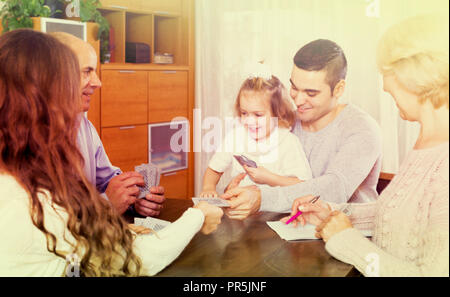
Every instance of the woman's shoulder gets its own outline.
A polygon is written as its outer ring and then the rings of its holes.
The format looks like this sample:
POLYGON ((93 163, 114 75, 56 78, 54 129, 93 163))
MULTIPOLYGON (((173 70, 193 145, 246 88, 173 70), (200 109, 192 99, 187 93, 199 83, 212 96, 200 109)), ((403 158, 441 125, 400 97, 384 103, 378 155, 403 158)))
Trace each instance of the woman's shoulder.
POLYGON ((16 179, 15 177, 9 174, 5 173, 0 173, 0 201, 7 200, 13 200, 19 197, 23 196, 27 197, 28 196, 26 191, 25 190, 16 179))
POLYGON ((4 219, 4 215, 12 215, 17 218, 18 217, 29 216, 29 203, 30 203, 28 194, 25 190, 20 184, 13 176, 8 174, 0 173, 0 217, 1 215, 4 219))
MULTIPOLYGON (((438 176, 444 180, 448 187, 449 179, 449 142, 447 141, 448 142, 442 144, 437 147, 436 148, 437 153, 436 154, 436 160, 437 158, 436 166, 435 175, 438 176)), ((435 153, 429 152, 433 155, 435 153)))

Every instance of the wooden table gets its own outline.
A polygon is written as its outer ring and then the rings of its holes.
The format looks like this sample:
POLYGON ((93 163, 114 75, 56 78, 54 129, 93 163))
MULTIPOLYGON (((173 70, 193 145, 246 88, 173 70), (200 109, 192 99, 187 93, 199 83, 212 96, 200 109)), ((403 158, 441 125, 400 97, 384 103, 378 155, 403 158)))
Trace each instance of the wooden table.
MULTIPOLYGON (((319 240, 297 241, 286 241, 281 239, 265 222, 278 220, 286 214, 261 212, 242 221, 232 220, 224 215, 221 223, 216 231, 210 235, 196 234, 190 243, 176 260, 157 276, 210 277, 241 277, 245 276, 264 277, 290 276, 294 277, 307 276, 311 277, 324 276, 355 276, 359 274, 352 266, 335 259, 326 252, 323 241, 319 240)), ((192 200, 167 199, 159 217, 164 220, 175 221, 189 207, 193 205, 192 200)))

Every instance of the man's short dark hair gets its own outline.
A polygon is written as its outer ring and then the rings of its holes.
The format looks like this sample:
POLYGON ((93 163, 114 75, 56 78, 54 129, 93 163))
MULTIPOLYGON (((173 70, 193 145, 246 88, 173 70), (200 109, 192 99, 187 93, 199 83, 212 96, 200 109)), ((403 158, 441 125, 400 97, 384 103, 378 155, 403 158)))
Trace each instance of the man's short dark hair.
POLYGON ((326 79, 332 91, 338 82, 345 79, 347 70, 347 60, 341 47, 331 40, 322 39, 318 39, 307 44, 297 51, 296 55, 294 57, 294 64, 299 68, 308 71, 317 71, 326 70, 327 74, 326 79))

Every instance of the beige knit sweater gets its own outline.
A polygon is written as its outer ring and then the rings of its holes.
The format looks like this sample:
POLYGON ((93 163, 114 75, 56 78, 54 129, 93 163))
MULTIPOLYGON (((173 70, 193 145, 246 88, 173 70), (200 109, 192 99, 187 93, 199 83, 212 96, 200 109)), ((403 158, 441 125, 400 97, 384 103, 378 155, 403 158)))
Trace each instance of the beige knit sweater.
POLYGON ((348 212, 354 228, 344 230, 331 237, 326 245, 327 251, 336 258, 344 262, 354 265, 360 272, 366 276, 449 276, 449 142, 431 148, 411 151, 405 159, 398 173, 376 202, 361 204, 353 204, 331 205, 335 209, 344 209, 348 212), (372 241, 366 238, 356 229, 373 229, 372 241))

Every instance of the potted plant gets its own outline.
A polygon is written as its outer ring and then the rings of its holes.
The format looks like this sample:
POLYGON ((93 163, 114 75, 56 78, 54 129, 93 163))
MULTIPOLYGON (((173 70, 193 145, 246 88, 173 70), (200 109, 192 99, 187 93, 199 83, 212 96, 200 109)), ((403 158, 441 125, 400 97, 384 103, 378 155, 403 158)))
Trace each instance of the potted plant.
POLYGON ((104 18, 98 9, 101 5, 100 0, 84 0, 80 2, 80 17, 81 21, 86 22, 92 21, 98 24, 98 37, 100 41, 100 59, 102 63, 106 61, 109 54, 109 35, 110 29, 109 24, 105 17, 104 18))
POLYGON ((3 32, 7 32, 15 29, 22 28, 33 28, 33 22, 31 17, 47 17, 51 16, 52 12, 50 8, 46 5, 44 0, 0 0, 1 5, 0 14, 2 21, 3 32))
POLYGON ((47 5, 50 9, 52 12, 52 16, 50 17, 63 19, 65 15, 64 12, 65 4, 64 0, 45 0, 45 5, 47 5))
POLYGON ((98 24, 98 38, 100 41, 100 59, 102 63, 105 62, 106 58, 109 53, 109 32, 110 30, 108 21, 102 15, 98 9, 102 6, 99 0, 58 0, 64 2, 66 6, 71 5, 71 8, 77 10, 78 13, 74 16, 73 16, 68 19, 77 19, 83 22, 94 22, 98 24))

